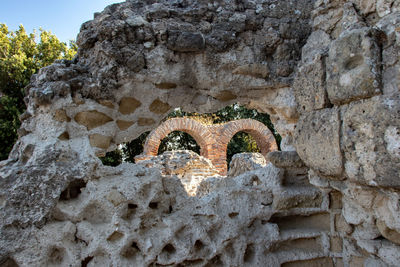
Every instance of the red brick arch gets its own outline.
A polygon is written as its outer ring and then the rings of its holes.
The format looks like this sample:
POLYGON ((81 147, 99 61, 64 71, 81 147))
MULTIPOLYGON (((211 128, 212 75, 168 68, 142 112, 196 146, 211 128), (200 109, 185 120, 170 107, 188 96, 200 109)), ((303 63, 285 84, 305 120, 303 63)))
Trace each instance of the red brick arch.
POLYGON ((187 133, 192 136, 200 147, 200 155, 207 158, 209 149, 210 139, 212 138, 212 134, 207 127, 207 126, 193 119, 187 118, 173 118, 164 122, 158 127, 150 133, 146 140, 143 154, 146 156, 157 156, 159 146, 162 140, 169 134, 174 131, 182 131, 187 133))
POLYGON ((245 132, 249 134, 254 138, 261 153, 265 156, 270 152, 278 149, 275 138, 267 126, 260 122, 256 120, 250 119, 243 119, 239 120, 233 121, 221 125, 220 136, 217 143, 214 144, 213 151, 218 151, 218 155, 213 162, 214 166, 218 166, 218 168, 222 170, 224 168, 225 174, 227 170, 227 148, 229 143, 233 136, 239 132, 245 132))
POLYGON ((245 132, 250 134, 255 140, 261 152, 264 156, 269 152, 277 150, 277 145, 274 137, 268 128, 260 122, 252 119, 244 119, 233 121, 227 123, 214 125, 205 125, 193 119, 187 118, 173 118, 164 122, 157 128, 150 133, 146 141, 143 154, 136 157, 136 161, 144 160, 157 155, 159 146, 162 140, 170 133, 174 131, 182 131, 190 134, 201 148, 200 154, 205 157, 211 160, 214 166, 222 176, 227 174, 227 148, 228 144, 234 135, 239 132, 245 132))

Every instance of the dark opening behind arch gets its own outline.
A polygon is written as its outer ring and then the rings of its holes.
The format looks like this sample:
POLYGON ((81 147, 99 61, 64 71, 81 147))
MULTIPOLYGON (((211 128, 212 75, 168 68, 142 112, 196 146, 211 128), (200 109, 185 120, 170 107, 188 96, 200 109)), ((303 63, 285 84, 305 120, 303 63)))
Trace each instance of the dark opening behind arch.
POLYGON ((236 133, 231 139, 228 144, 227 151, 227 160, 228 168, 233 155, 240 153, 247 152, 260 152, 260 150, 255 139, 252 136, 252 135, 244 131, 239 131, 241 132, 236 133))
POLYGON ((200 155, 200 147, 199 145, 193 137, 189 134, 185 132, 181 131, 174 131, 170 133, 164 138, 163 138, 158 149, 158 156, 166 151, 177 150, 190 150, 195 152, 200 155))

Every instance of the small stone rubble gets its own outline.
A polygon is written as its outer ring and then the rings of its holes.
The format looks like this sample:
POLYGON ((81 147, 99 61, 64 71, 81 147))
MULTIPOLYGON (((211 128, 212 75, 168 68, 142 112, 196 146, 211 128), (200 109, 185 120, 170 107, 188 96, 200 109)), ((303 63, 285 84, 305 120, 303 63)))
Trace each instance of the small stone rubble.
POLYGON ((155 168, 161 171, 162 176, 178 176, 189 196, 195 196, 199 185, 206 178, 219 175, 218 171, 215 169, 210 160, 207 159, 190 150, 177 150, 175 151, 167 151, 158 156, 151 157, 151 159, 139 161, 137 165, 142 165, 148 168, 155 168))

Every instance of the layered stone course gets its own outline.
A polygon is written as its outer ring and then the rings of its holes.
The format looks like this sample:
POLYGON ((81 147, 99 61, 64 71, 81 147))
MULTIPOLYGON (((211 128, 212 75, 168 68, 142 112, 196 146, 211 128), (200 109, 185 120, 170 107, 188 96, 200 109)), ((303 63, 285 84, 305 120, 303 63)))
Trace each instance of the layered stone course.
POLYGON ((262 123, 252 119, 244 119, 232 121, 227 123, 212 125, 203 124, 195 119, 187 118, 173 118, 166 121, 150 133, 144 146, 144 152, 135 158, 136 163, 158 155, 158 149, 161 142, 167 135, 174 131, 182 131, 191 135, 200 147, 200 155, 209 159, 217 170, 219 174, 225 176, 227 173, 227 166, 226 157, 228 144, 235 134, 239 132, 245 132, 251 135, 255 140, 262 155, 266 156, 270 152, 277 150, 277 145, 274 137, 270 130, 262 123))

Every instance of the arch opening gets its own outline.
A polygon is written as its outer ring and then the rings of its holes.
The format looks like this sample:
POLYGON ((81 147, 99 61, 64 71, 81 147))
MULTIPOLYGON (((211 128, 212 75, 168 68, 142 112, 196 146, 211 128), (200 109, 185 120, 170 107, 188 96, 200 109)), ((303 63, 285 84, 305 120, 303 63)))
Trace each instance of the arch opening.
POLYGON ((242 152, 259 152, 265 155, 270 151, 278 149, 280 140, 280 136, 276 132, 268 114, 259 112, 254 109, 249 109, 236 103, 225 107, 213 113, 195 113, 186 112, 179 108, 174 109, 163 121, 158 127, 151 132, 147 132, 143 134, 138 138, 127 143, 119 144, 117 150, 108 153, 102 159, 103 164, 107 165, 116 166, 123 162, 136 162, 154 157, 166 151, 177 150, 191 150, 204 157, 210 159, 216 169, 218 169, 221 175, 226 175, 229 163, 234 154, 242 152))
POLYGON ((190 150, 195 152, 199 155, 201 149, 199 145, 196 141, 190 134, 183 131, 174 131, 170 133, 161 141, 161 142, 158 149, 158 156, 166 151, 181 150, 190 150))
POLYGON ((134 158, 138 155, 143 153, 144 146, 146 139, 150 132, 148 131, 143 133, 139 137, 129 142, 119 144, 115 150, 108 152, 102 157, 99 157, 103 164, 103 165, 115 167, 119 165, 124 162, 134 163, 135 162, 134 158))
POLYGON ((261 152, 258 145, 256 141, 251 134, 248 133, 244 131, 239 131, 241 132, 236 133, 229 142, 227 148, 227 164, 228 168, 233 156, 239 153, 250 152, 252 153, 261 152))

